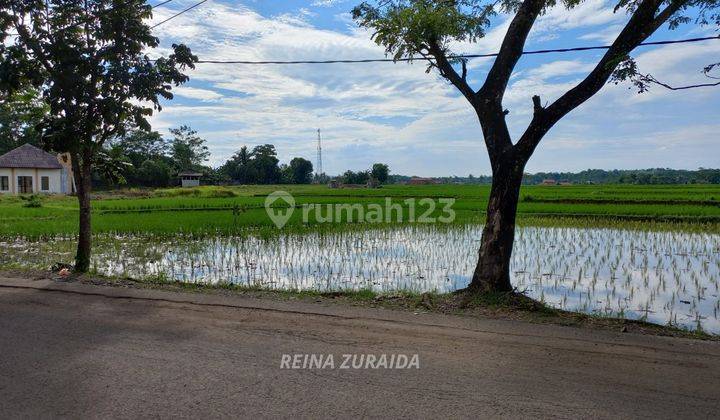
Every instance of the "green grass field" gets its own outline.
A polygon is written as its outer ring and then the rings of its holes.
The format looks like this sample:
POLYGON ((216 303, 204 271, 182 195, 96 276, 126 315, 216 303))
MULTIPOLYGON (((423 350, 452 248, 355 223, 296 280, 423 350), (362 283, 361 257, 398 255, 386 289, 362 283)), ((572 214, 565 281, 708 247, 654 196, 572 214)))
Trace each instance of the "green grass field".
MULTIPOLYGON (((169 234, 178 233, 229 233, 250 227, 269 228, 273 226, 263 207, 266 195, 277 190, 285 190, 294 195, 297 204, 323 204, 340 203, 368 205, 385 203, 386 196, 404 207, 404 221, 410 211, 404 200, 411 198, 455 198, 456 223, 482 222, 490 186, 444 185, 416 186, 392 185, 377 189, 330 189, 324 186, 281 186, 202 187, 195 189, 133 190, 95 193, 93 224, 94 232, 169 234)), ((547 219, 572 219, 581 226, 616 222, 644 224, 667 221, 700 226, 714 231, 720 223, 720 185, 657 186, 589 185, 584 186, 526 186, 521 192, 519 211, 521 223, 547 223, 547 219)), ((75 197, 42 197, 42 208, 24 207, 26 201, 17 197, 0 197, 0 237, 72 235, 77 231, 77 201, 75 197)), ((300 212, 296 210, 286 229, 304 229, 300 212)), ((352 216, 344 215, 342 222, 356 222, 352 216)), ((439 215, 441 206, 431 216, 439 215)))

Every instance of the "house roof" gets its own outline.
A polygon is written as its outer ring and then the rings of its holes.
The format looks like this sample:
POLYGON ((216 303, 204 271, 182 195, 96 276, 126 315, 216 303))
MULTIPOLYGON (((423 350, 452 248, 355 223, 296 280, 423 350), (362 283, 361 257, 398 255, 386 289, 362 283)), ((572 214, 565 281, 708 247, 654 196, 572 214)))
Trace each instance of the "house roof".
POLYGON ((189 176, 199 177, 197 176, 203 176, 203 174, 201 173, 189 171, 183 171, 185 172, 181 172, 177 175, 180 177, 189 176))
POLYGON ((0 157, 0 168, 27 168, 50 169, 62 169, 62 165, 58 161, 57 157, 38 148, 29 144, 25 144, 15 149, 14 149, 0 157))

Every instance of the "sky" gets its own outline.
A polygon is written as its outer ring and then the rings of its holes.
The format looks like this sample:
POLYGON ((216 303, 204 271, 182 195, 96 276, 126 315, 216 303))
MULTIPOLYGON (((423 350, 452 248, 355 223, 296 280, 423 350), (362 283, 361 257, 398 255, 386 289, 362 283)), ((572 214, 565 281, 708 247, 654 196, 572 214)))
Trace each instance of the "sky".
MULTIPOLYGON (((365 170, 378 161, 389 165, 392 173, 418 176, 489 175, 490 167, 477 118, 467 101, 435 71, 426 74, 426 64, 419 62, 316 65, 254 65, 200 64, 188 73, 191 81, 173 90, 175 95, 151 121, 154 129, 168 135, 168 128, 189 125, 208 141, 211 166, 219 166, 244 145, 274 144, 283 163, 297 156, 316 162, 317 129, 322 129, 323 171, 331 176, 350 170, 365 170)), ((527 172, 668 167, 681 169, 720 168, 720 86, 675 92, 657 86, 641 95, 628 83, 606 85, 601 92, 560 121, 545 137, 526 167, 527 172)), ((312 60, 385 58, 384 49, 371 41, 371 33, 356 26, 349 13, 359 0, 209 1, 153 30, 162 43, 150 55, 169 55, 172 43, 185 43, 201 59, 230 60, 312 60)), ((514 140, 521 136, 532 115, 532 96, 538 94, 548 104, 584 78, 604 52, 590 51, 524 56, 516 68, 502 104, 510 111, 508 121, 514 140)), ((538 20, 526 44, 526 50, 609 44, 629 17, 623 12, 613 13, 612 4, 602 0, 587 0, 575 9, 554 8, 538 20)), ((642 70, 673 86, 710 82, 702 73, 703 66, 720 60, 720 39, 703 42, 638 48, 633 54, 642 70)), ((496 17, 486 36, 475 43, 455 43, 451 50, 459 54, 497 52, 511 16, 502 15, 496 17)), ((715 35, 714 28, 685 25, 673 31, 664 28, 651 37, 651 41, 715 35)), ((468 80, 475 89, 480 88, 493 59, 470 60, 468 80)), ((153 22, 159 22, 192 5, 198 0, 176 0, 154 10, 153 22)))

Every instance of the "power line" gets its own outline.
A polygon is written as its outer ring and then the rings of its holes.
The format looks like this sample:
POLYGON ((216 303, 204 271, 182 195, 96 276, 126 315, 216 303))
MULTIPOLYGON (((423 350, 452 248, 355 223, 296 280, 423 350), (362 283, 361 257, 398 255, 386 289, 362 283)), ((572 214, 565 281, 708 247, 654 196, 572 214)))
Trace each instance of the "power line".
MULTIPOLYGON (((224 64, 259 65, 282 65, 305 64, 345 64, 391 62, 409 62, 415 60, 431 60, 431 58, 422 58, 373 59, 319 60, 268 61, 226 60, 197 60, 197 64, 224 64)), ((605 50, 610 49, 612 45, 577 47, 523 51, 520 55, 531 55, 588 51, 593 50, 605 50)), ((708 36, 675 40, 655 41, 641 43, 637 46, 651 46, 690 43, 712 40, 720 40, 720 36, 708 36)), ((649 81, 671 90, 681 90, 702 87, 719 86, 720 82, 674 87, 653 79, 649 81)), ((452 60, 463 60, 477 58, 486 58, 497 57, 500 53, 486 53, 484 54, 463 54, 447 56, 452 60)), ((153 29, 209 1, 203 0, 149 27, 153 29)), ((166 0, 151 6, 151 10, 165 5, 175 0, 166 0)), ((19 35, 11 33, 7 35, 15 36, 19 35)))
MULTIPOLYGON (((160 22, 150 27, 150 29, 153 29, 179 16, 207 2, 209 0, 203 0, 179 12, 160 22)), ((160 4, 164 4, 168 2, 167 0, 165 3, 160 4)))
MULTIPOLYGON (((407 62, 417 60, 427 60, 424 58, 404 58, 394 59, 387 58, 383 59, 358 59, 336 60, 306 60, 284 61, 255 61, 233 60, 200 60, 196 63, 207 64, 237 64, 260 65, 269 65, 274 64, 278 65, 295 64, 339 64, 387 62, 407 62)), ((554 53, 562 53, 595 50, 605 50, 611 48, 610 44, 600 46, 574 47, 569 48, 549 49, 525 51, 521 55, 532 55, 554 53)), ((637 46, 644 46, 667 45, 674 44, 691 43, 709 40, 720 40, 720 36, 712 36, 708 37, 690 38, 685 39, 645 42, 637 46)), ((487 53, 485 54, 466 54, 454 55, 447 57, 450 59, 462 59, 485 58, 496 57, 500 53, 487 53)))
POLYGON ((158 4, 151 6, 151 8, 155 8, 160 7, 173 1, 175 0, 167 0, 158 4))

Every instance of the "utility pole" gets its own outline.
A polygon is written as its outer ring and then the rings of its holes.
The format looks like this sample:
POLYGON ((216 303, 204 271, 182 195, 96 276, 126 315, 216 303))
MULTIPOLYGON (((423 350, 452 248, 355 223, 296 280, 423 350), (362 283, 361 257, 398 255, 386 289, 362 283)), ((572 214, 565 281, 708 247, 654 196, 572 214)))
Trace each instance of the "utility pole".
POLYGON ((317 140, 317 155, 316 168, 315 172, 317 178, 318 177, 323 174, 322 161, 322 156, 321 135, 321 131, 319 128, 317 131, 318 135, 317 140))

